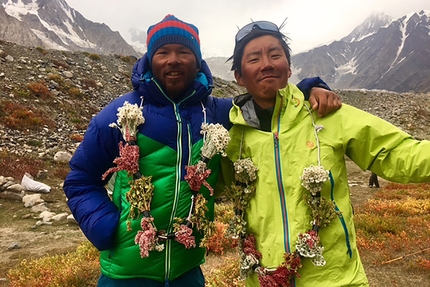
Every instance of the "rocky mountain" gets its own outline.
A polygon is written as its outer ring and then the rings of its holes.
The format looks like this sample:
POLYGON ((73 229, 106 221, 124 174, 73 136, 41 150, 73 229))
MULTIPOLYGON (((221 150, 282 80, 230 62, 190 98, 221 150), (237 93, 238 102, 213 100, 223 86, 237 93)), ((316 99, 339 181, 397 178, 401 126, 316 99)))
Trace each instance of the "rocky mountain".
POLYGON ((90 53, 132 55, 137 56, 140 54, 125 41, 119 33, 111 30, 106 24, 93 22, 86 19, 79 12, 68 6, 66 0, 0 0, 0 39, 23 45, 51 49, 69 51, 85 51, 90 53))
POLYGON ((421 11, 416 13, 412 13, 395 20, 383 14, 373 14, 348 35, 338 41, 333 42, 296 55, 292 56, 293 73, 297 79, 318 75, 322 77, 332 88, 342 89, 349 88, 381 89, 399 92, 415 91, 420 92, 430 92, 430 11, 421 11))
MULTIPOLYGON (((421 11, 406 15, 396 20, 382 13, 371 15, 348 35, 336 41, 293 56, 292 61, 293 76, 290 81, 295 84, 305 77, 321 76, 333 89, 375 89, 402 92, 430 92, 430 86, 430 11, 421 11)), ((0 0, 0 39, 26 46, 65 51, 81 51, 104 55, 110 54, 140 56, 145 49, 146 32, 131 30, 133 46, 126 42, 119 33, 111 30, 106 24, 89 21, 77 11, 69 7, 65 0, 0 0)), ((226 63, 226 57, 213 57, 206 59, 215 76, 233 82, 235 78, 230 70, 230 63, 226 63)))

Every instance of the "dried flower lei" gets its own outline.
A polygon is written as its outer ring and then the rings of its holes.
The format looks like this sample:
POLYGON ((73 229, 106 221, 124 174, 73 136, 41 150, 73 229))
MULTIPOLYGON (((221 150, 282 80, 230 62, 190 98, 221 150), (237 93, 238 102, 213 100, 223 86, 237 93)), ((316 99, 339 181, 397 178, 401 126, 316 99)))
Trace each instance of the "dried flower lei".
MULTIPOLYGON (((191 198, 191 204, 189 214, 186 219, 180 219, 176 218, 176 223, 174 229, 180 232, 184 230, 188 227, 195 226, 197 230, 201 231, 204 235, 200 243, 200 247, 207 247, 209 236, 213 233, 214 227, 214 223, 207 218, 206 214, 208 210, 207 205, 207 200, 199 191, 203 184, 210 192, 210 196, 213 196, 213 189, 206 180, 210 175, 211 171, 207 166, 210 160, 217 154, 226 155, 225 151, 230 140, 229 132, 220 124, 212 124, 203 123, 201 129, 201 133, 203 136, 203 145, 201 149, 201 159, 194 165, 186 166, 187 173, 184 178, 188 183, 193 194, 191 198)), ((188 241, 195 240, 190 231, 182 234, 181 241, 188 242, 188 241)))
MULTIPOLYGON (((320 241, 319 232, 320 228, 327 226, 338 213, 336 210, 333 202, 322 197, 321 193, 324 183, 328 178, 329 171, 325 170, 320 161, 320 149, 318 132, 323 129, 323 125, 316 125, 312 114, 309 108, 305 105, 306 108, 311 117, 317 144, 318 158, 318 165, 304 168, 301 178, 303 187, 310 192, 304 196, 311 210, 313 219, 311 223, 312 227, 307 231, 303 233, 299 233, 296 244, 296 250, 292 253, 284 253, 284 261, 281 265, 274 269, 262 267, 259 262, 261 261, 262 255, 256 248, 256 240, 253 234, 247 234, 246 229, 246 222, 244 219, 244 214, 250 199, 255 195, 255 187, 256 173, 258 169, 249 158, 245 159, 239 159, 234 162, 235 177, 235 181, 230 187, 226 188, 226 194, 229 199, 232 200, 235 211, 235 215, 230 225, 229 229, 231 236, 240 238, 239 245, 241 261, 240 272, 241 279, 244 280, 253 273, 257 273, 261 287, 282 286, 290 286, 291 280, 295 277, 300 277, 298 270, 302 267, 301 258, 312 258, 312 263, 316 266, 324 266, 326 262, 322 254, 324 249, 320 241)), ((241 154, 242 148, 241 145, 239 154, 241 154)))
POLYGON ((112 161, 118 166, 109 169, 103 174, 102 179, 104 179, 110 174, 118 171, 125 170, 131 178, 130 183, 130 189, 126 194, 126 198, 130 205, 129 217, 127 221, 127 230, 131 232, 131 219, 135 219, 141 214, 143 214, 140 225, 142 230, 137 233, 135 237, 135 243, 139 245, 140 249, 140 254, 142 258, 149 256, 149 251, 155 250, 160 251, 164 250, 164 245, 159 242, 159 233, 154 224, 154 219, 150 213, 150 208, 154 187, 151 181, 152 177, 146 177, 140 174, 138 161, 140 153, 139 148, 136 143, 136 137, 138 126, 145 122, 142 112, 142 105, 131 104, 126 100, 122 107, 118 108, 117 119, 117 123, 111 123, 109 126, 120 130, 126 143, 119 142, 119 156, 112 161))
POLYGON ((119 142, 119 156, 112 161, 118 166, 108 169, 102 176, 103 181, 110 174, 124 169, 130 177, 130 189, 126 194, 126 198, 130 205, 129 217, 127 223, 127 230, 131 232, 131 220, 143 215, 140 226, 142 230, 138 231, 135 237, 135 243, 139 245, 141 258, 149 257, 149 251, 164 251, 164 240, 174 239, 188 248, 196 247, 195 238, 192 234, 194 225, 198 231, 203 231, 204 235, 200 245, 206 246, 207 239, 213 229, 213 223, 206 218, 207 209, 207 200, 198 192, 202 184, 210 190, 211 197, 213 193, 213 189, 206 181, 212 171, 207 168, 207 163, 215 154, 220 153, 225 157, 225 149, 230 139, 228 132, 221 124, 203 124, 201 132, 204 136, 204 143, 201 151, 202 159, 194 166, 186 166, 187 173, 185 177, 193 193, 189 216, 185 219, 176 218, 173 227, 173 232, 169 234, 165 231, 158 231, 154 223, 154 219, 150 213, 150 207, 154 191, 154 187, 151 181, 153 176, 143 176, 139 171, 139 148, 136 143, 136 136, 139 125, 145 122, 142 112, 142 105, 132 104, 125 101, 122 107, 118 108, 117 121, 108 126, 119 129, 126 143, 119 142))

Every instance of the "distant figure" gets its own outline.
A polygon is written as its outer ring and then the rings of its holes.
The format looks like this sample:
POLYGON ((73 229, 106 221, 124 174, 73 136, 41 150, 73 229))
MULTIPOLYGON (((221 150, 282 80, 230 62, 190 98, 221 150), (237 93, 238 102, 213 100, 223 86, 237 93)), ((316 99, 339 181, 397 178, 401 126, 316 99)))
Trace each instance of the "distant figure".
POLYGON ((369 186, 371 189, 374 185, 376 188, 380 188, 378 180, 378 176, 376 174, 372 172, 370 177, 369 180, 369 186))

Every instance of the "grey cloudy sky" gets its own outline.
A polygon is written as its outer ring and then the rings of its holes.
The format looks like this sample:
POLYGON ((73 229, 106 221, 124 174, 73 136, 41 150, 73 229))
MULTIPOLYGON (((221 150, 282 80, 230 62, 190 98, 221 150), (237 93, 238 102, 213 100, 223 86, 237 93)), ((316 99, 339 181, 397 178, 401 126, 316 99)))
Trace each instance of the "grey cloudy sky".
POLYGON ((65 0, 71 7, 78 11, 86 18, 94 22, 105 23, 114 31, 119 31, 125 39, 129 40, 129 28, 135 28, 144 31, 151 25, 161 20, 167 14, 173 14, 182 20, 196 25, 200 31, 200 38, 204 57, 223 56, 230 56, 234 46, 234 36, 239 28, 253 20, 268 20, 280 25, 286 17, 286 25, 282 31, 290 38, 290 44, 293 54, 305 51, 322 44, 330 43, 347 35, 373 13, 382 12, 397 19, 407 14, 424 10, 430 10, 430 0, 363 0, 359 1, 341 0, 197 0, 94 0, 65 0))

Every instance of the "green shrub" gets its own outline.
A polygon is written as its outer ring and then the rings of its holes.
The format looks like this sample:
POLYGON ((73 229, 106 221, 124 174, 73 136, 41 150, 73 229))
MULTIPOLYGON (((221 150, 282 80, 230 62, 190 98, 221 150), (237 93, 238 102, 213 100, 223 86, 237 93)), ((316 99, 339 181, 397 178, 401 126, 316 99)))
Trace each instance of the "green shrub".
POLYGON ((218 204, 215 205, 215 212, 216 220, 223 223, 227 224, 231 222, 232 221, 234 216, 233 205, 230 203, 223 203, 225 202, 218 204))
POLYGON ((28 145, 36 147, 41 147, 43 144, 44 143, 40 140, 30 140, 26 143, 28 143, 28 145))
POLYGON ((131 56, 120 56, 120 59, 124 62, 130 64, 132 64, 136 62, 136 58, 131 56))
POLYGON ((49 74, 48 75, 48 79, 51 81, 53 81, 59 84, 62 84, 64 81, 64 79, 60 74, 56 73, 51 73, 49 74))
POLYGON ((83 94, 79 88, 73 87, 69 89, 68 94, 73 98, 78 98, 83 96, 83 94))
POLYGON ((97 54, 91 54, 90 53, 89 58, 94 61, 99 61, 101 60, 101 56, 97 54))
POLYGON ((27 89, 20 88, 16 88, 14 91, 14 95, 19 98, 26 98, 30 97, 31 94, 29 90, 27 89))
POLYGON ((37 49, 36 50, 43 54, 44 55, 48 54, 47 53, 47 51, 41 47, 39 46, 35 48, 37 49))

